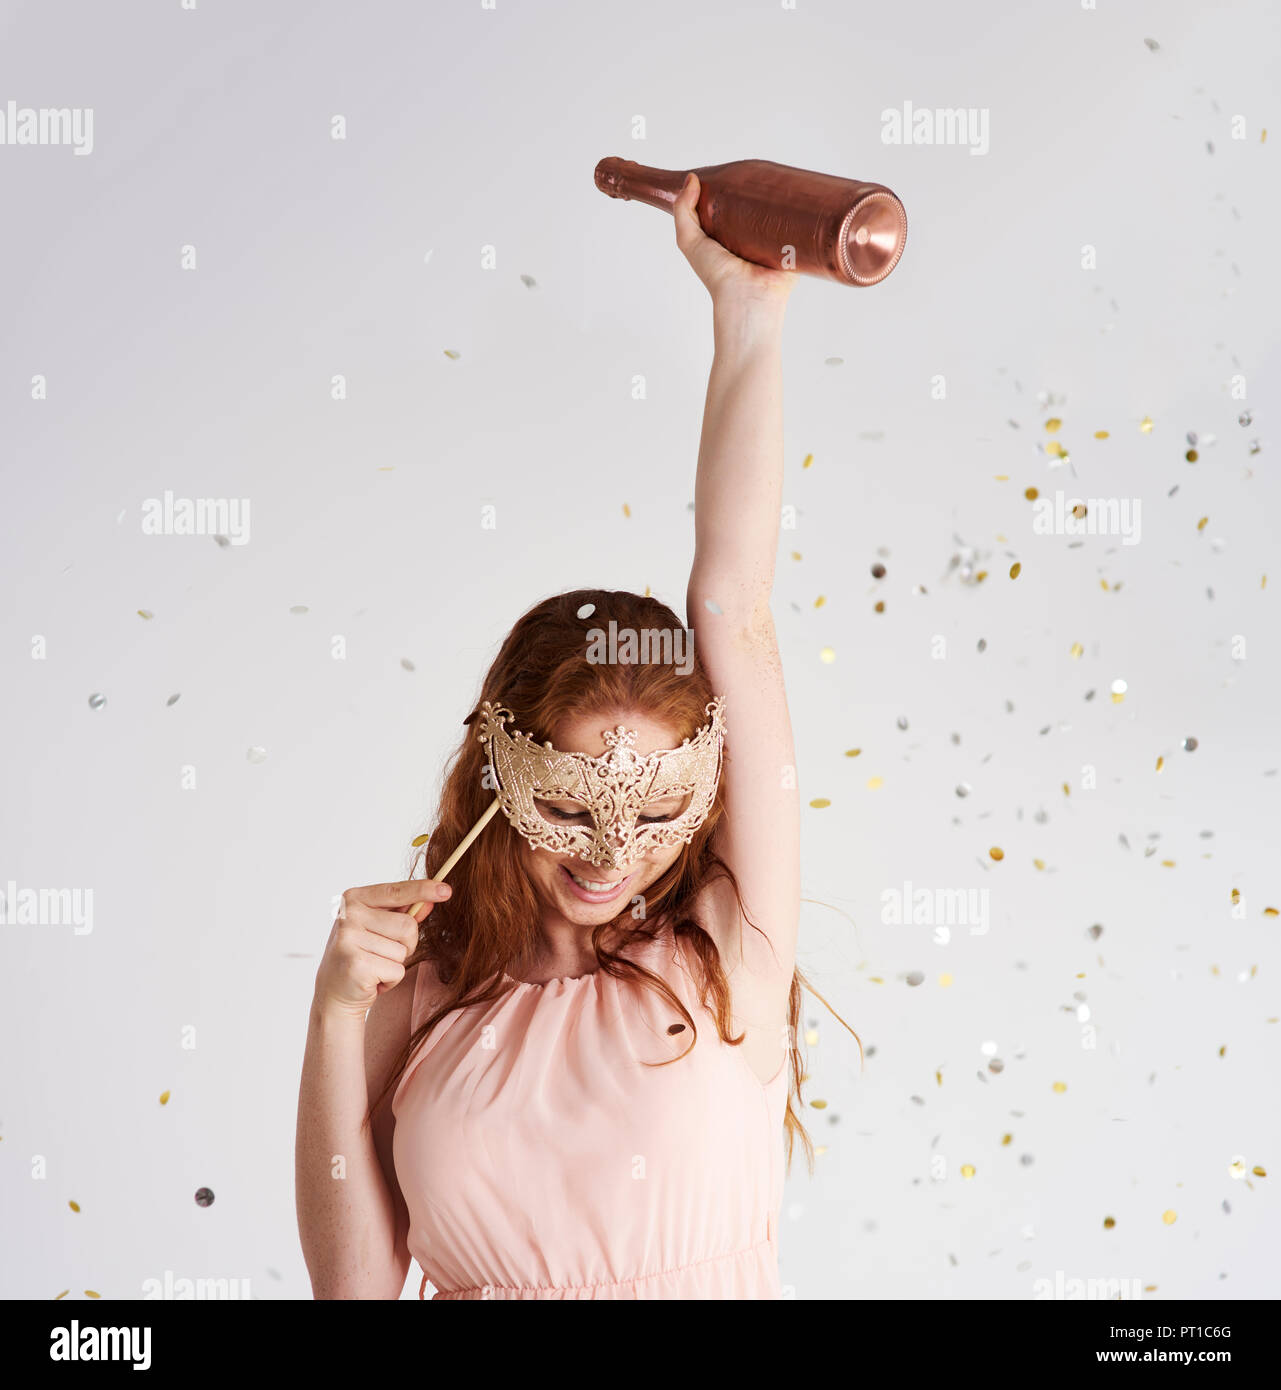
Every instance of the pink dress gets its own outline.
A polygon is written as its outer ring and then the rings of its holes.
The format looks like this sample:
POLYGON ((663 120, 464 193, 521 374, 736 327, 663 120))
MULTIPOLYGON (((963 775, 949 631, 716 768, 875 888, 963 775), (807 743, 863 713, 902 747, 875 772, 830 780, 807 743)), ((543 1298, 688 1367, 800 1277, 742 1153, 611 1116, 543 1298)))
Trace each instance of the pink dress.
MULTIPOLYGON (((443 1299, 780 1299, 776 1227, 782 1196, 788 1065, 762 1085, 738 1048, 722 1044, 669 927, 650 941, 641 939, 624 952, 665 979, 698 1023, 698 1041, 687 1057, 662 1067, 641 1065, 677 1055, 689 1044, 689 1030, 667 1034, 680 1016, 655 992, 598 972, 536 984, 518 983, 498 999, 447 1015, 415 1052, 393 1095, 395 1169, 410 1217, 408 1248, 443 1299)), ((421 968, 416 977, 412 1028, 426 1019, 428 1001, 421 968)))

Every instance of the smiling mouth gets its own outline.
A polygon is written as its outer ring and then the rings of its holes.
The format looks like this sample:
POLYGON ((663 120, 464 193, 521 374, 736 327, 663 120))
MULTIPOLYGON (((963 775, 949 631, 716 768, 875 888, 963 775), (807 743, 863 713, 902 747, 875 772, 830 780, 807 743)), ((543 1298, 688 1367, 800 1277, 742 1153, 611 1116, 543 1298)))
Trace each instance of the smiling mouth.
POLYGON ((593 880, 575 874, 562 864, 562 870, 578 892, 579 896, 587 900, 607 901, 617 895, 633 875, 629 875, 623 878, 609 881, 593 880))

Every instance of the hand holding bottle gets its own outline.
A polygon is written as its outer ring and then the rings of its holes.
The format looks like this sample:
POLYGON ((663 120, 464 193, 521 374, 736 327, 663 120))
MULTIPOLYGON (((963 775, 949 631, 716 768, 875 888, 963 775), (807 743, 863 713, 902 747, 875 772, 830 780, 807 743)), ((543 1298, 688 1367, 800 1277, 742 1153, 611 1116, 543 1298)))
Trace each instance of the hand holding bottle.
POLYGON ((696 210, 701 188, 697 174, 690 172, 676 200, 673 209, 677 245, 716 302, 732 296, 785 303, 795 285, 797 277, 795 271, 771 269, 743 260, 703 232, 696 210))

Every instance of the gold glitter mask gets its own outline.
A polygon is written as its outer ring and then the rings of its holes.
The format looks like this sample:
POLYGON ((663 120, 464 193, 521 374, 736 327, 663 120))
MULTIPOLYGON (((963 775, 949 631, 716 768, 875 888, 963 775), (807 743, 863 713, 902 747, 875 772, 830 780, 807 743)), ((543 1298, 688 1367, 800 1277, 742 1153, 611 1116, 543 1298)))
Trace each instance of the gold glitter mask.
POLYGON ((509 734, 504 726, 515 716, 503 706, 482 702, 477 737, 485 744, 499 805, 516 830, 535 848, 575 855, 596 866, 620 867, 655 849, 687 843, 706 818, 713 803, 720 776, 725 729, 723 696, 704 707, 709 722, 677 748, 638 755, 632 747, 637 735, 621 726, 601 733, 608 751, 599 757, 556 751, 549 741, 539 746, 528 734, 509 734), (559 823, 539 809, 538 801, 577 800, 589 809, 593 826, 559 823), (673 820, 646 824, 640 818, 649 803, 678 796, 689 797, 686 805, 673 820))

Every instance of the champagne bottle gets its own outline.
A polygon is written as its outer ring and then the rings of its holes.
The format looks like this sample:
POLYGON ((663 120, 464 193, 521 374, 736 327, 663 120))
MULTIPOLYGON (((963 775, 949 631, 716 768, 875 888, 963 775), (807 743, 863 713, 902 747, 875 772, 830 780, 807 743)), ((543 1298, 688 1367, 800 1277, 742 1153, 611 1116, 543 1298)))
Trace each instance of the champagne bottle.
MULTIPOLYGON (((703 231, 737 256, 765 267, 791 270, 856 286, 874 285, 886 277, 902 255, 907 225, 905 210, 896 195, 884 185, 856 181, 757 159, 693 168, 701 183, 697 211, 703 231)), ((654 168, 616 157, 603 158, 595 168, 595 185, 608 196, 641 202, 671 212, 688 171, 654 168)))

